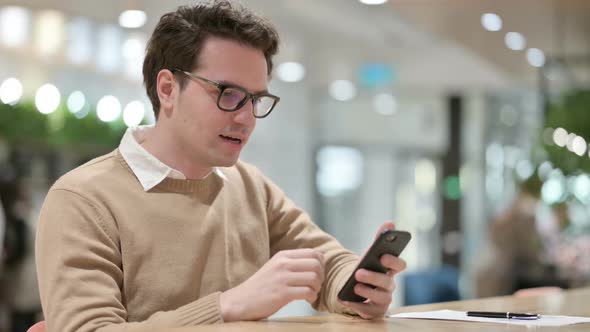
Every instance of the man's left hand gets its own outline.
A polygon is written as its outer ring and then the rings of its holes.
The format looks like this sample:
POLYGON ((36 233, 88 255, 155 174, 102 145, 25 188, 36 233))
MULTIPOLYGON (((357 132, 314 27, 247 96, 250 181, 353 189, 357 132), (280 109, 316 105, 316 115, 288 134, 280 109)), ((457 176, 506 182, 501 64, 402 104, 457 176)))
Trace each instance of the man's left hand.
MULTIPOLYGON (((403 259, 390 255, 383 255, 380 260, 382 265, 390 271, 383 273, 375 272, 364 269, 359 269, 355 274, 355 278, 359 283, 355 286, 354 290, 356 294, 367 299, 366 301, 361 303, 341 301, 342 304, 351 309, 364 319, 370 319, 383 318, 387 311, 392 301, 392 294, 395 288, 394 276, 406 268, 406 264, 403 259)), ((394 224, 390 222, 385 222, 377 233, 377 237, 386 230, 395 228, 394 224)))

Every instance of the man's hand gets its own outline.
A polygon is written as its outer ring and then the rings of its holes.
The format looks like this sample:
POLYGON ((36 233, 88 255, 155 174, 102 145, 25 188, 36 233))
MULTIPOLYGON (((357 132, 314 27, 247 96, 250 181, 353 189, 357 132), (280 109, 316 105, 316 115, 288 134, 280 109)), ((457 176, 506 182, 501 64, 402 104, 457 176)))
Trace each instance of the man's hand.
MULTIPOLYGON (((371 271, 364 269, 359 269, 354 276, 359 283, 355 286, 354 290, 356 294, 367 299, 364 303, 345 302, 340 302, 351 309, 364 319, 370 319, 381 318, 385 315, 392 300, 392 294, 395 288, 394 276, 405 269, 406 265, 405 261, 397 257, 390 255, 385 255, 381 257, 381 264, 390 270, 386 274, 371 271)), ((390 229, 395 229, 394 223, 386 222, 380 228, 377 234, 376 238, 384 231, 390 229)))
POLYGON ((293 300, 305 300, 312 304, 316 301, 324 279, 324 258, 322 253, 312 249, 297 249, 278 252, 259 270, 247 280, 238 286, 221 294, 220 299, 221 314, 225 322, 244 320, 257 320, 266 318, 274 313, 293 300))

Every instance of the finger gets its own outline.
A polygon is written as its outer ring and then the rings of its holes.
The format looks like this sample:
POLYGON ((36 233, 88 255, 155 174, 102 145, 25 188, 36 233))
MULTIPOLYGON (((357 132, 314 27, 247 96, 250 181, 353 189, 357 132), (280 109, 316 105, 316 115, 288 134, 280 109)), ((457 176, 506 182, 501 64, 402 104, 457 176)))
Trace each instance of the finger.
POLYGON ((290 273, 287 282, 287 286, 304 287, 309 287, 313 289, 316 293, 320 293, 322 283, 324 278, 319 278, 315 272, 296 272, 294 273, 290 273))
POLYGON ((311 304, 313 304, 317 299, 318 293, 313 290, 312 288, 303 286, 299 286, 301 287, 289 287, 287 292, 288 292, 289 299, 292 301, 295 300, 305 300, 311 304))
POLYGON ((393 277, 386 274, 372 271, 364 269, 359 269, 355 274, 356 280, 365 284, 381 288, 387 291, 391 292, 393 289, 393 277))
POLYGON ((391 292, 383 289, 377 288, 374 289, 370 287, 363 284, 358 284, 353 288, 356 294, 365 298, 369 300, 370 302, 375 304, 388 306, 391 302, 392 298, 391 292))
POLYGON ((300 259, 294 259, 290 261, 288 267, 289 271, 296 272, 316 272, 319 276, 324 277, 324 267, 321 261, 314 258, 302 258, 300 259))
POLYGON ((352 302, 340 301, 343 305, 351 309, 358 314, 361 318, 366 319, 370 319, 381 318, 386 314, 387 308, 381 306, 377 306, 371 303, 360 303, 352 302))
POLYGON ((387 221, 381 225, 375 237, 376 240, 381 234, 387 230, 395 230, 395 224, 391 221, 387 221))
POLYGON ((402 271, 406 269, 407 264, 406 264, 405 260, 402 259, 389 254, 385 254, 380 258, 380 262, 382 265, 390 270, 393 270, 394 274, 402 271))

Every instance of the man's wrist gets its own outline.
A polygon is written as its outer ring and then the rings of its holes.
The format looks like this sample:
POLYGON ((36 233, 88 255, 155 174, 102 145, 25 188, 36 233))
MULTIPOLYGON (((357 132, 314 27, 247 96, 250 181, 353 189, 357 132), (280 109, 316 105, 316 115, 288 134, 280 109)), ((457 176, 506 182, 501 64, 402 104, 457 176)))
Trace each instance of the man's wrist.
POLYGON ((224 292, 220 294, 220 311, 222 318, 224 322, 229 322, 242 320, 240 314, 240 306, 232 301, 231 294, 231 289, 224 292))

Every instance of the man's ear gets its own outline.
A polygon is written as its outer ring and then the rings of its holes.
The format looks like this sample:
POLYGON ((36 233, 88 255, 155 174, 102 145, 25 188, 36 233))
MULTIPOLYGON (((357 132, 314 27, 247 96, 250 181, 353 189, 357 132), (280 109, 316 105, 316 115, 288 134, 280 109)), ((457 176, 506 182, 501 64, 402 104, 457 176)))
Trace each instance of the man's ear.
POLYGON ((160 102, 160 110, 168 114, 171 111, 178 94, 179 90, 179 86, 176 82, 174 74, 170 70, 166 69, 161 69, 157 76, 157 85, 156 85, 158 97, 160 102))

